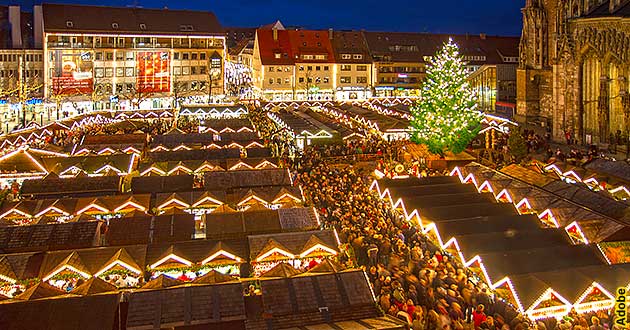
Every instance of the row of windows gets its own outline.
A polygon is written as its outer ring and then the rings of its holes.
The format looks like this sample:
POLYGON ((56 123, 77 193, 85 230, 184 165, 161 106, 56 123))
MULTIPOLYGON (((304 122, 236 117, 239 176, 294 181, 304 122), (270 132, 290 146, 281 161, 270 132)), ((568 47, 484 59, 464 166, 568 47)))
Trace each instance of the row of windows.
MULTIPOLYGON (((316 72, 317 71, 329 71, 329 66, 327 65, 325 66, 299 66, 298 69, 300 71, 304 71, 306 67, 307 72, 308 71, 313 71, 314 68, 316 72)), ((292 71, 290 66, 281 67, 277 67, 271 66, 267 68, 269 72, 288 72, 292 71)), ((367 70, 367 65, 366 67, 363 71, 367 70)))
MULTIPOLYGON (((314 60, 312 59, 319 60, 326 60, 328 56, 326 55, 302 55, 302 58, 305 60, 314 60)), ((319 42, 318 45, 319 46, 320 46, 319 42)))
MULTIPOLYGON (((341 65, 340 70, 343 71, 351 71, 352 69, 352 65, 341 65)), ((356 71, 367 71, 367 65, 357 65, 356 67, 356 71)))
MULTIPOLYGON (((310 66, 306 66, 306 71, 313 71, 313 67, 315 68, 315 71, 319 71, 323 69, 323 71, 329 71, 329 66, 310 66)), ((305 67, 303 66, 299 66, 298 69, 300 71, 304 71, 305 69, 305 67)))
POLYGON ((105 46, 125 47, 125 44, 140 46, 169 46, 186 47, 190 46, 197 47, 205 47, 205 45, 217 47, 222 47, 223 43, 221 39, 202 39, 196 38, 192 39, 186 38, 168 38, 146 37, 135 37, 131 38, 117 37, 96 37, 86 36, 82 37, 70 36, 61 36, 57 37, 51 37, 47 39, 54 45, 58 43, 66 45, 83 45, 88 46, 94 43, 96 47, 105 46))
POLYGON ((361 54, 341 54, 341 58, 345 60, 353 59, 355 60, 359 60, 363 59, 363 55, 361 54))
MULTIPOLYGON (((22 55, 18 54, 0 54, 0 62, 18 62, 19 58, 22 55)), ((41 62, 42 60, 42 54, 25 54, 23 59, 27 62, 41 62)))
MULTIPOLYGON (((109 78, 114 76, 114 71, 116 77, 132 77, 136 76, 136 67, 126 67, 112 68, 108 68, 97 67, 95 70, 95 78, 101 78, 105 77, 109 78)), ((182 67, 176 65, 173 69, 173 75, 179 76, 182 75, 190 75, 207 74, 207 66, 182 66, 182 67)), ((51 70, 51 75, 55 74, 51 70)))
MULTIPOLYGON (((340 83, 345 83, 349 84, 352 83, 352 78, 348 76, 344 76, 340 77, 340 83)), ((359 76, 361 77, 356 77, 356 83, 359 84, 367 84, 367 77, 362 76, 364 77, 359 76)))
MULTIPOLYGON (((0 78, 13 78, 17 79, 18 77, 18 71, 16 70, 0 70, 0 78)), ((24 70, 23 73, 25 78, 31 78, 42 77, 41 73, 43 73, 39 70, 24 70)))
MULTIPOLYGON (((194 53, 182 52, 184 53, 175 52, 173 56, 174 60, 206 60, 207 54, 203 52, 199 53, 193 52, 194 53)), ((121 61, 125 60, 127 61, 131 61, 135 60, 135 53, 130 51, 128 52, 116 52, 115 57, 116 61, 121 61)), ((110 61, 114 60, 114 52, 95 52, 95 60, 101 60, 110 61)))
MULTIPOLYGON (((206 88, 208 82, 202 81, 193 81, 189 82, 184 82, 178 83, 176 88, 180 91, 189 90, 200 90, 206 88)), ((114 85, 115 93, 122 93, 133 92, 135 87, 135 83, 120 83, 114 85)), ((109 93, 110 89, 112 85, 108 84, 102 84, 95 86, 96 89, 104 93, 109 93)))
POLYGON ((465 56, 463 57, 465 61, 486 61, 486 56, 465 56))
MULTIPOLYGON (((307 78, 303 77, 299 77, 298 80, 299 83, 303 83, 308 80, 308 83, 314 83, 312 82, 319 83, 329 83, 329 80, 330 81, 328 77, 314 77, 316 78, 310 77, 307 78)), ((283 83, 287 85, 291 84, 291 79, 289 78, 283 78, 285 79, 279 78, 269 78, 268 81, 269 85, 273 85, 274 83, 279 85, 283 83)))

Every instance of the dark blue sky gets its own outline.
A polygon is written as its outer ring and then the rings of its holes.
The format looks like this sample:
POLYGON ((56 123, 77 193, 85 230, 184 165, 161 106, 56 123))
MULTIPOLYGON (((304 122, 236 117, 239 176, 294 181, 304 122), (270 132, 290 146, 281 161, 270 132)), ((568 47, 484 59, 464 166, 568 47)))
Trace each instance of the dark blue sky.
MULTIPOLYGON (((520 9, 524 4, 524 0, 399 0, 263 0, 131 0, 45 0, 46 2, 91 4, 125 6, 135 4, 148 8, 162 8, 166 6, 173 9, 209 10, 214 12, 224 26, 257 26, 269 23, 279 19, 286 25, 302 26, 306 28, 364 29, 375 31, 408 31, 454 33, 481 33, 505 35, 521 35, 521 16, 520 9)), ((17 0, 28 6, 35 0, 17 0)))

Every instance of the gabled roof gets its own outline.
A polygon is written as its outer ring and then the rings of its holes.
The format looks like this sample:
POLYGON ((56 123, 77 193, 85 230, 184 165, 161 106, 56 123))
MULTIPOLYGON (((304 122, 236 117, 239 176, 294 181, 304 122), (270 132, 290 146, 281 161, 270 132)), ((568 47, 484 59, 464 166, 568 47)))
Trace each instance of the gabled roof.
POLYGON ((222 35, 223 30, 215 15, 210 12, 162 9, 149 9, 133 7, 110 7, 44 3, 43 10, 45 33, 58 32, 109 33, 114 34, 129 33, 157 35, 169 35, 173 34, 180 35, 222 35), (67 21, 72 21, 72 26, 68 28, 67 21), (117 28, 111 25, 117 23, 117 28))
POLYGON ((337 262, 328 258, 326 258, 321 262, 317 265, 306 272, 305 274, 330 273, 337 273, 342 271, 346 268, 345 267, 337 262))
POLYGON ((163 274, 161 274, 156 278, 151 280, 141 287, 141 289, 157 289, 166 288, 183 284, 185 283, 179 280, 175 279, 174 279, 163 274))
POLYGON ((214 284, 226 282, 235 280, 231 276, 220 273, 215 270, 211 270, 211 271, 202 276, 195 279, 192 283, 197 284, 214 284))
POLYGON ((31 300, 48 298, 58 296, 66 295, 67 293, 47 283, 43 282, 40 282, 35 285, 29 288, 18 296, 14 297, 14 299, 19 300, 31 300))
POLYGON ((92 277, 81 285, 72 290, 72 294, 82 295, 82 296, 113 292, 117 292, 119 288, 97 277, 92 277))
POLYGON ((328 31, 310 30, 288 30, 292 52, 296 62, 321 63, 335 63, 331 42, 328 36, 328 31), (302 58, 302 55, 325 55, 326 59, 321 60, 313 59, 306 60, 302 58))
POLYGON ((275 266, 271 269, 259 276, 263 278, 279 277, 284 278, 288 278, 300 274, 300 271, 299 271, 287 263, 281 262, 275 266))
POLYGON ((257 29, 256 32, 256 38, 257 44, 260 54, 260 58, 263 65, 293 65, 295 62, 295 56, 293 52, 289 35, 289 31, 283 30, 257 29), (274 30, 277 35, 277 39, 274 41, 274 30), (276 58, 275 54, 280 54, 280 58, 276 58))
POLYGON ((13 267, 6 256, 1 256, 0 259, 0 281, 7 281, 12 282, 16 280, 17 280, 17 276, 13 268, 13 267))
MULTIPOLYGON (((267 242, 262 248, 256 257, 256 261, 261 260, 261 261, 267 258, 269 254, 277 253, 284 254, 282 255, 289 254, 293 253, 287 248, 271 237, 267 242)), ((288 255, 285 255, 287 259, 292 258, 288 255)))
POLYGON ((133 268, 128 270, 135 272, 139 274, 142 272, 142 268, 127 251, 125 248, 121 248, 106 262, 104 266, 97 274, 102 273, 108 270, 117 265, 127 268, 133 268))

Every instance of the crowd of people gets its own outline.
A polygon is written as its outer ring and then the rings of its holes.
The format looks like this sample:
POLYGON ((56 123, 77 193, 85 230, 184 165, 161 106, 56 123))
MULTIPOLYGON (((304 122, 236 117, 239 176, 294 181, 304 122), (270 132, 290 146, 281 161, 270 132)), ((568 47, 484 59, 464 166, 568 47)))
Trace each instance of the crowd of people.
POLYGON ((344 262, 365 267, 378 299, 380 308, 389 315, 407 320, 413 329, 464 329, 472 325, 477 329, 526 329, 529 325, 515 310, 505 303, 495 299, 485 284, 433 244, 412 225, 390 208, 388 204, 368 189, 369 178, 359 170, 328 165, 325 161, 311 167, 304 167, 298 175, 298 182, 304 189, 307 199, 319 210, 324 226, 337 228, 341 242, 347 244, 350 257, 345 257, 344 262))

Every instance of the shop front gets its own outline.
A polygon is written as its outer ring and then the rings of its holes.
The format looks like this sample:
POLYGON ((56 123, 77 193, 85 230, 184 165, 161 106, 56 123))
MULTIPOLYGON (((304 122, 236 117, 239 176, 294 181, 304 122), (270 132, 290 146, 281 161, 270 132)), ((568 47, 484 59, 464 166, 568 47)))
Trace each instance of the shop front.
POLYGON ((372 95, 371 89, 366 86, 347 86, 345 87, 337 87, 335 95, 335 99, 344 101, 349 100, 362 100, 369 99, 372 95))

